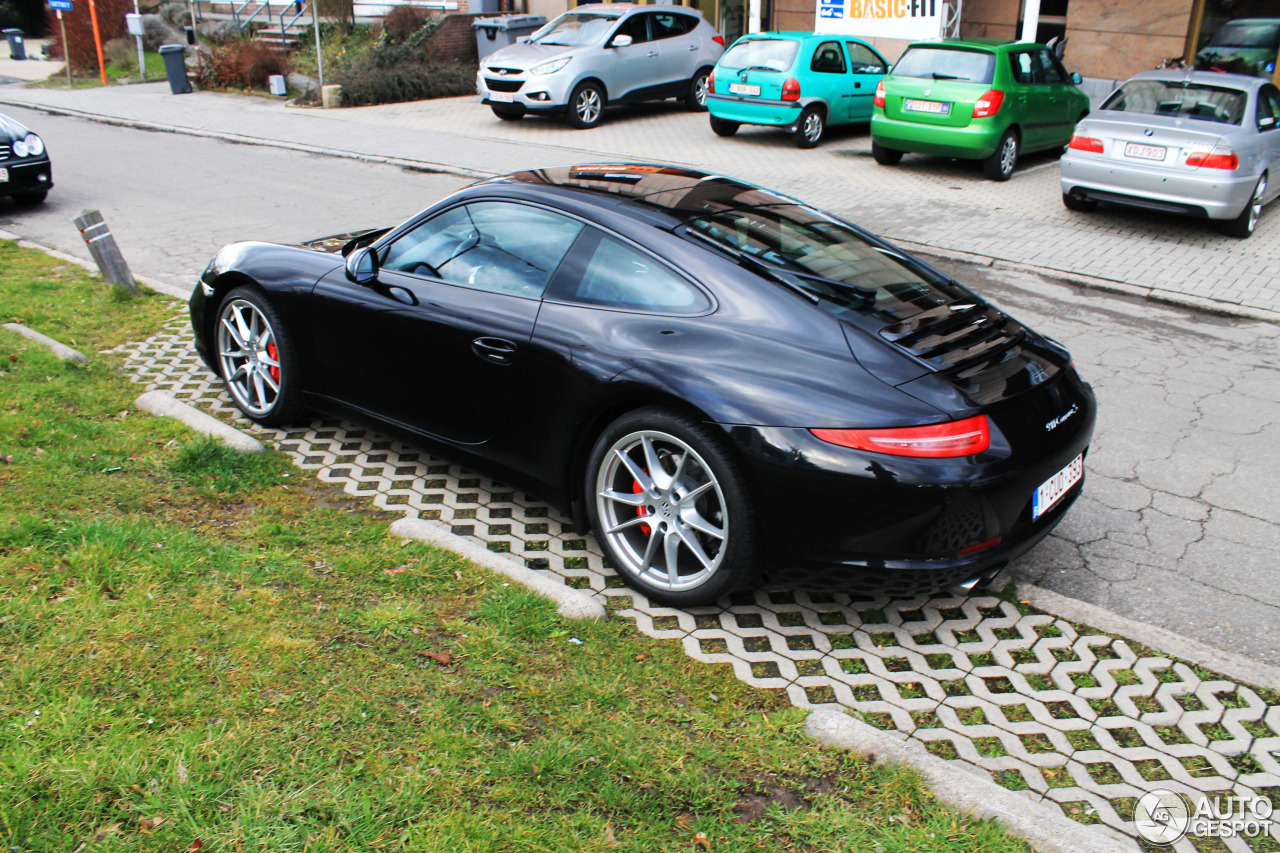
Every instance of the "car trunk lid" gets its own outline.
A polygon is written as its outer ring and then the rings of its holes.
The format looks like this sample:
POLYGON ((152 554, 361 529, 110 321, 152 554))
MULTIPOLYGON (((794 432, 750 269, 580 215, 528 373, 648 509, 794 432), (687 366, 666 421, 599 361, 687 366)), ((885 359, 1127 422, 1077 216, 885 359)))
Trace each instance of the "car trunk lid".
POLYGON ((891 77, 885 81, 885 113, 888 118, 916 123, 949 127, 965 127, 971 123, 975 103, 991 88, 989 84, 907 77, 891 77))
POLYGON ((1190 172, 1199 169, 1197 164, 1187 165, 1191 155, 1198 152, 1208 153, 1218 146, 1226 146, 1221 130, 1235 126, 1190 119, 1150 115, 1140 117, 1127 113, 1110 113, 1123 119, 1109 120, 1104 112, 1088 118, 1076 131, 1076 135, 1100 140, 1104 150, 1096 156, 1121 162, 1138 164, 1156 169, 1166 169, 1172 172, 1190 172))

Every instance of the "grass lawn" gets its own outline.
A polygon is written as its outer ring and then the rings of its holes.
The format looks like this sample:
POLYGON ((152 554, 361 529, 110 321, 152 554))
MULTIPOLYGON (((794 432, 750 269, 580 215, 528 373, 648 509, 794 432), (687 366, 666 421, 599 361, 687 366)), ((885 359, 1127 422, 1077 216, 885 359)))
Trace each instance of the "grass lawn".
POLYGON ((645 639, 622 619, 589 625, 563 621, 549 603, 449 553, 389 536, 388 517, 293 468, 281 453, 244 458, 132 407, 141 389, 119 372, 120 358, 101 351, 148 335, 181 307, 159 295, 123 300, 76 268, 0 240, 0 322, 21 321, 90 355, 89 365, 63 363, 32 342, 0 330, 0 739, 0 844, 11 851, 603 851, 857 851, 897 853, 1026 851, 992 824, 967 820, 940 807, 911 772, 871 767, 838 751, 818 749, 798 732, 804 716, 777 693, 748 689, 727 670, 693 663, 677 645, 645 639))
MULTIPOLYGON (((105 68, 109 82, 142 82, 137 73, 136 55, 126 66, 106 61, 105 68)), ((146 71, 146 82, 161 82, 167 79, 163 57, 157 52, 145 51, 144 56, 146 71)), ((71 89, 101 87, 101 76, 96 67, 89 73, 73 73, 71 89)), ((69 88, 64 68, 55 74, 44 80, 30 85, 45 88, 69 88)))

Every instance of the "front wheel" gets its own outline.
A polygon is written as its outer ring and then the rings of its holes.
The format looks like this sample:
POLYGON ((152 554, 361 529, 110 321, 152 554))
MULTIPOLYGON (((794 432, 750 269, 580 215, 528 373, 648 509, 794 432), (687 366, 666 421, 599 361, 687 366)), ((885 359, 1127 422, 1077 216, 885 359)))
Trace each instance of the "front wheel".
POLYGON ((1259 220, 1267 187, 1267 175, 1263 174, 1256 185, 1249 202, 1237 218, 1222 222, 1221 229, 1226 235, 1239 238, 1249 238, 1254 232, 1259 220))
POLYGON ((604 93, 599 85, 592 82, 582 82, 574 89, 570 97, 567 118, 568 124, 574 128, 586 129, 595 127, 601 123, 605 99, 604 93))
POLYGON ((711 72, 711 68, 701 68, 690 81, 688 91, 684 99, 685 108, 695 112, 707 110, 706 101, 708 91, 708 85, 711 72))
POLYGON ((214 338, 219 371, 236 406, 253 421, 270 426, 286 423, 297 416, 301 409, 296 355, 278 314, 262 292, 252 287, 240 287, 229 293, 219 309, 214 338))
POLYGON ((751 580, 756 574, 756 533, 754 515, 742 475, 723 439, 697 419, 669 409, 645 408, 626 414, 610 425, 597 440, 588 461, 586 479, 589 512, 596 536, 622 580, 655 602, 680 607, 710 604, 751 580))
POLYGON ((896 165, 902 158, 904 152, 883 146, 873 140, 872 145, 872 153, 875 160, 878 164, 886 166, 896 165))
POLYGON ((721 119, 711 114, 709 118, 711 128, 716 135, 723 137, 731 137, 739 130, 740 126, 739 122, 729 120, 721 119))
POLYGON ((1019 141, 1016 132, 1011 128, 1005 131, 1000 140, 994 153, 983 161, 984 172, 989 179, 996 181, 1007 181, 1012 177, 1017 161, 1019 149, 1019 141))
POLYGON ((792 138, 796 145, 804 150, 816 147, 821 141, 825 128, 825 120, 822 110, 816 107, 810 106, 803 110, 792 133, 792 138))

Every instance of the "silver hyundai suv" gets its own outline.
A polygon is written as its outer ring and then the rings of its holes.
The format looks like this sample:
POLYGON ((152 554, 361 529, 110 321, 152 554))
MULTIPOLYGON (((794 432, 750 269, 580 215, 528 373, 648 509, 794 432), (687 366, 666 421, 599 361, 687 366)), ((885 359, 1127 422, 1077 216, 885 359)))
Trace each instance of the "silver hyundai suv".
POLYGON ((605 105, 680 97, 689 109, 704 110, 709 74, 724 49, 724 40, 697 10, 676 6, 641 6, 619 3, 581 6, 558 17, 526 39, 492 53, 481 62, 477 80, 478 94, 501 120, 519 120, 526 114, 565 115, 570 126, 589 129, 600 123, 605 105))

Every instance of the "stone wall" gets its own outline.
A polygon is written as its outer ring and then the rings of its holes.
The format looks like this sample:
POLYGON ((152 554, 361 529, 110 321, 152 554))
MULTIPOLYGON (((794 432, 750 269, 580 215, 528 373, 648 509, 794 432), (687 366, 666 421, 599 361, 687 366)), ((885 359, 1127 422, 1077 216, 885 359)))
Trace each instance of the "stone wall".
MULTIPOLYGON (((1012 40, 1018 38, 1017 27, 1021 5, 1019 0, 966 0, 963 5, 960 32, 962 38, 990 38, 1004 40, 1012 40)), ((1088 0, 1072 0, 1072 2, 1088 2, 1088 0)))
POLYGON ((1090 77, 1123 80, 1137 73, 1157 66, 1163 59, 1183 55, 1194 0, 1071 0, 1067 16, 1067 48, 1066 63, 1069 69, 1090 77))

